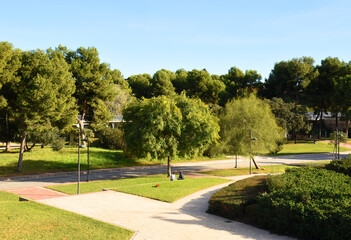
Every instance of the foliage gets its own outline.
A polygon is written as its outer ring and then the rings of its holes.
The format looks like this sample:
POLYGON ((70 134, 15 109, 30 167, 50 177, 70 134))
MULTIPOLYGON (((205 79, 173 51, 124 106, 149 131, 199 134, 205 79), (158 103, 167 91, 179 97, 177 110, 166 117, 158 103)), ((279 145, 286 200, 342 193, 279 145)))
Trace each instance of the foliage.
POLYGON ((256 198, 258 195, 263 193, 267 191, 266 182, 267 176, 257 176, 235 182, 224 188, 212 195, 209 201, 209 207, 207 211, 209 213, 215 214, 223 217, 235 220, 252 223, 256 221, 258 214, 256 208, 257 203, 256 198))
POLYGON ((275 149, 279 140, 283 139, 283 134, 282 129, 277 126, 276 121, 267 103, 258 99, 256 96, 252 95, 248 97, 231 101, 226 104, 224 113, 221 117, 220 123, 221 129, 220 135, 221 135, 221 145, 226 153, 238 155, 250 155, 250 141, 252 144, 252 154, 255 155, 263 153, 275 149), (250 140, 250 129, 252 132, 252 137, 255 137, 259 140, 253 141, 250 140))
POLYGON ((338 142, 346 143, 348 142, 348 138, 347 134, 341 131, 338 131, 338 136, 336 137, 337 133, 336 132, 332 132, 330 135, 330 138, 331 142, 335 143, 336 138, 337 138, 338 142))
MULTIPOLYGON (((82 193, 100 191, 104 188, 150 198, 168 202, 173 202, 194 192, 216 185, 230 181, 228 180, 216 178, 188 178, 185 174, 185 179, 177 181, 170 181, 169 178, 163 175, 154 175, 154 176, 126 179, 104 181, 100 181, 85 183, 81 183, 80 188, 82 193), (155 187, 157 183, 160 187, 155 187)), ((52 186, 48 188, 71 194, 75 194, 76 189, 76 184, 72 184, 68 185, 62 185, 52 186)))
POLYGON ((289 169, 284 175, 273 176, 267 181, 268 193, 262 195, 258 198, 259 210, 260 215, 258 219, 260 225, 264 227, 279 233, 291 235, 306 239, 349 239, 351 236, 349 229, 351 228, 351 178, 342 174, 337 173, 323 169, 311 168, 303 168, 299 169, 289 169))
POLYGON ((151 80, 151 87, 150 85, 151 91, 151 95, 155 97, 162 95, 173 95, 175 92, 175 90, 172 83, 173 79, 175 79, 175 73, 168 70, 162 69, 156 72, 151 80))
POLYGON ((127 80, 132 90, 132 92, 135 96, 137 98, 146 97, 144 98, 150 97, 150 90, 152 77, 148 74, 141 74, 137 75, 134 75, 130 76, 127 80))
POLYGON ((201 154, 213 142, 218 138, 219 127, 217 118, 212 115, 207 106, 200 101, 188 98, 184 94, 173 98, 168 98, 164 96, 160 96, 156 98, 145 99, 131 103, 123 112, 125 123, 123 124, 124 140, 126 144, 127 152, 138 157, 160 158, 173 157, 178 153, 182 156, 195 156, 201 154))
POLYGON ((101 129, 98 134, 99 139, 97 144, 101 147, 108 149, 122 149, 123 147, 123 132, 118 128, 113 128, 108 127, 101 129))
POLYGON ((65 145, 65 139, 61 137, 56 139, 55 139, 53 143, 52 142, 52 147, 53 151, 59 151, 63 149, 65 145))
POLYGON ((178 146, 178 140, 181 134, 181 127, 182 115, 180 110, 175 106, 175 101, 164 96, 161 96, 156 98, 147 99, 131 102, 123 111, 124 122, 122 127, 124 134, 124 141, 126 145, 126 151, 129 155, 133 155, 137 157, 157 158, 173 157, 176 155, 178 146))
POLYGON ((351 177, 351 158, 349 155, 349 157, 339 160, 334 160, 330 162, 330 163, 325 166, 326 169, 335 171, 336 172, 345 174, 351 177))
POLYGON ((306 133, 310 130, 310 127, 308 123, 306 114, 295 109, 294 103, 288 103, 283 101, 283 99, 274 97, 270 100, 268 100, 273 114, 274 114, 278 125, 279 126, 288 132, 295 130, 295 132, 306 133))
POLYGON ((45 239, 115 239, 126 240, 133 236, 133 232, 119 227, 66 211, 34 202, 22 202, 18 201, 18 196, 7 192, 1 191, 0 194, 0 209, 1 213, 0 218, 0 239, 45 239))
POLYGON ((219 137, 218 133, 220 129, 218 124, 219 120, 217 117, 213 116, 208 107, 202 102, 198 99, 192 99, 185 96, 185 94, 181 94, 175 98, 176 105, 180 110, 182 115, 181 130, 181 134, 178 141, 180 146, 178 147, 180 156, 191 156, 189 157, 201 156, 205 150, 209 147, 210 144, 215 144, 219 137))

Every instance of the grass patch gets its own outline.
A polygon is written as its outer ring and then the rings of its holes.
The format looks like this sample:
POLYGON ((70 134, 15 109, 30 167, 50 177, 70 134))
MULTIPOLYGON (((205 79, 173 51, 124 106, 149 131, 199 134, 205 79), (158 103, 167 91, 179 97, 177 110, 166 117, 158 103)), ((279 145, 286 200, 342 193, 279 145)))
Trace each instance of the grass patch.
POLYGON ((18 196, 7 192, 0 192, 0 239, 85 239, 113 239, 128 240, 133 234, 133 232, 119 227, 76 214, 44 205, 32 202, 18 202, 18 196))
MULTIPOLYGON (((314 145, 313 141, 300 141, 296 144, 293 142, 289 141, 288 143, 284 145, 283 150, 278 153, 272 156, 290 155, 301 154, 316 153, 320 153, 333 152, 334 148, 334 145, 326 142, 317 141, 314 145)), ((350 151, 351 149, 350 148, 342 147, 340 145, 340 151, 350 151)))
MULTIPOLYGON (((101 191, 104 188, 112 190, 136 195, 154 199, 167 202, 173 202, 183 197, 200 190, 229 181, 225 179, 215 178, 187 178, 184 180, 175 181, 171 182, 165 175, 155 175, 154 176, 126 179, 112 180, 83 183, 80 186, 80 192, 84 193, 101 191), (158 183, 160 187, 155 187, 158 183)), ((51 189, 69 194, 76 194, 77 190, 77 184, 71 184, 67 185, 60 185, 47 187, 51 189)))
MULTIPOLYGON (((57 172, 76 171, 77 167, 78 151, 77 147, 66 147, 60 151, 56 152, 52 150, 52 147, 48 146, 43 149, 38 146, 33 148, 31 152, 24 152, 23 168, 21 173, 17 173, 17 165, 19 154, 19 149, 12 149, 10 153, 0 152, 0 177, 6 176, 27 175, 44 173, 57 172)), ((121 167, 140 166, 162 164, 166 163, 166 160, 153 160, 149 161, 145 159, 130 159, 124 156, 123 151, 119 150, 112 150, 94 147, 90 147, 90 169, 117 168, 121 167)), ((192 162, 224 159, 225 155, 220 157, 212 158, 204 157, 192 159, 184 159, 178 158, 172 161, 172 163, 185 162, 192 162)), ((83 148, 81 151, 81 170, 87 170, 87 148, 83 148)))
MULTIPOLYGON (((230 169, 227 169, 211 171, 204 172, 200 172, 198 173, 223 177, 235 176, 242 175, 246 175, 250 172, 249 168, 234 168, 230 169)), ((283 173, 288 168, 294 168, 294 166, 280 165, 268 165, 264 166, 261 166, 260 169, 252 168, 252 172, 255 173, 267 173, 265 174, 274 173, 283 173)))

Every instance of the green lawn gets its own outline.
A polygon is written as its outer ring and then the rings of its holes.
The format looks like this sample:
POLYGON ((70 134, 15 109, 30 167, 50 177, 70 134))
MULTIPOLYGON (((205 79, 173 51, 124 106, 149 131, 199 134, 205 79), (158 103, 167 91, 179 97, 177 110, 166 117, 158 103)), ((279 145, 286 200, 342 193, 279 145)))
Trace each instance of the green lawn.
MULTIPOLYGON (((17 165, 19 154, 19 149, 13 149, 10 153, 0 152, 0 177, 4 176, 25 175, 54 172, 76 171, 77 167, 78 151, 77 147, 67 147, 58 152, 53 151, 49 145, 43 149, 36 147, 32 149, 32 152, 24 152, 23 168, 21 173, 17 173, 17 165)), ((135 160, 126 158, 121 150, 111 150, 94 147, 90 147, 90 169, 114 168, 123 167, 161 164, 166 163, 166 161, 148 161, 144 159, 139 159, 135 160)), ((203 161, 220 159, 224 159, 226 157, 223 156, 211 159, 206 157, 193 159, 182 159, 178 158, 172 161, 172 163, 194 161, 203 161)), ((81 149, 81 170, 87 170, 87 148, 81 149)))
MULTIPOLYGON (((227 169, 211 171, 204 172, 200 172, 198 173, 223 177, 235 176, 242 175, 246 175, 250 172, 249 168, 234 168, 230 169, 227 169)), ((261 166, 259 170, 254 167, 252 169, 252 173, 267 173, 265 174, 274 173, 281 173, 285 172, 285 169, 289 168, 293 168, 293 166, 279 165, 269 165, 265 166, 261 166)))
POLYGON ((73 213, 33 202, 19 202, 18 196, 10 193, 0 191, 0 239, 16 239, 20 240, 25 239, 46 239, 103 239, 113 239, 126 240, 131 238, 134 232, 109 224, 105 223, 73 213))
MULTIPOLYGON (((171 182, 165 175, 154 175, 154 176, 126 179, 99 181, 80 184, 80 193, 84 193, 101 191, 104 188, 116 191, 123 192, 167 202, 173 202, 183 197, 200 190, 229 181, 225 179, 215 178, 186 178, 185 180, 173 181, 171 182), (155 186, 159 183, 159 187, 155 186)), ((77 184, 71 184, 69 185, 60 185, 47 187, 51 189, 69 194, 77 194, 77 184)))
MULTIPOLYGON (((296 144, 293 142, 289 142, 285 144, 283 150, 273 156, 286 155, 302 154, 311 153, 318 153, 333 152, 334 146, 335 145, 330 144, 330 143, 318 141, 314 145, 313 141, 301 141, 296 144)), ((351 151, 351 149, 349 148, 341 147, 340 145, 340 151, 351 151)))

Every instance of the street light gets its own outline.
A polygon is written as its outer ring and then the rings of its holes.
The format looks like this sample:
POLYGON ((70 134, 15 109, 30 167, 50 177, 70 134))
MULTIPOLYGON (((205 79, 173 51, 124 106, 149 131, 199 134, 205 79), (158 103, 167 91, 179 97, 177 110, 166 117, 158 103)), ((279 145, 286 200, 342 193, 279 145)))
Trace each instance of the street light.
POLYGON ((249 158, 250 162, 249 167, 250 165, 250 174, 252 174, 251 166, 252 156, 252 142, 254 139, 254 141, 258 139, 255 137, 253 139, 252 134, 252 130, 250 128, 250 157, 249 158))
POLYGON ((87 169, 88 167, 87 172, 87 182, 91 181, 90 180, 90 173, 89 158, 89 130, 87 130, 87 138, 82 141, 86 141, 87 143, 87 169))

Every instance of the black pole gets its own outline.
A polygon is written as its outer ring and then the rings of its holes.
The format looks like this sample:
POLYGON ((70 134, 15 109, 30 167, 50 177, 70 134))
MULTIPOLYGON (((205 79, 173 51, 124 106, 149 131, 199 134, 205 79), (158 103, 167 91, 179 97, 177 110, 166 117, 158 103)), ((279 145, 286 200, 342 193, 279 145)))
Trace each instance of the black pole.
POLYGON ((79 133, 78 148, 78 174, 77 179, 78 177, 77 182, 77 194, 81 193, 80 192, 80 138, 81 140, 80 135, 79 133))
POLYGON ((88 139, 87 144, 87 167, 88 165, 87 180, 89 183, 90 179, 90 173, 89 158, 89 130, 87 133, 87 141, 88 139))
POLYGON ((251 165, 251 147, 252 135, 252 131, 250 128, 250 154, 249 158, 250 162, 249 166, 250 168, 250 174, 252 174, 251 165))

